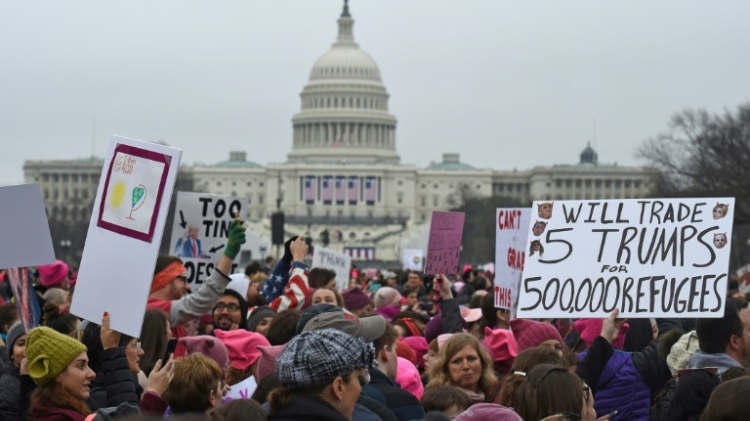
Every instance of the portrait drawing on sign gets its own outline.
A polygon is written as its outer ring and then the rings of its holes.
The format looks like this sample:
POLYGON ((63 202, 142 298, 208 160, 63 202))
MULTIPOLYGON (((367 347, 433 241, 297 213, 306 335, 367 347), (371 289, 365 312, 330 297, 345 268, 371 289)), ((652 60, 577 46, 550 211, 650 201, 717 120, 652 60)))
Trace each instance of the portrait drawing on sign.
POLYGON ((190 225, 187 232, 183 233, 183 236, 177 241, 174 252, 177 257, 186 258, 191 258, 210 259, 210 256, 203 252, 201 240, 198 238, 199 234, 199 227, 194 225, 190 225))
POLYGON ((554 202, 545 202, 537 205, 538 207, 538 216, 541 218, 545 219, 549 219, 552 217, 552 213, 553 207, 554 202))
POLYGON ((714 244, 717 249, 721 249, 726 246, 727 242, 727 240, 726 233, 717 233, 715 234, 714 235, 714 241, 713 239, 714 244))
POLYGON ((723 218, 727 215, 729 206, 730 205, 726 204, 717 203, 715 207, 713 209, 713 219, 715 220, 723 218))
POLYGON ((544 248, 542 244, 539 240, 532 240, 530 246, 530 251, 529 256, 533 256, 534 254, 538 252, 540 257, 542 257, 544 252, 544 248))
POLYGON ((535 221, 532 230, 533 235, 538 237, 539 236, 544 233, 544 231, 547 225, 547 222, 541 221, 535 221))

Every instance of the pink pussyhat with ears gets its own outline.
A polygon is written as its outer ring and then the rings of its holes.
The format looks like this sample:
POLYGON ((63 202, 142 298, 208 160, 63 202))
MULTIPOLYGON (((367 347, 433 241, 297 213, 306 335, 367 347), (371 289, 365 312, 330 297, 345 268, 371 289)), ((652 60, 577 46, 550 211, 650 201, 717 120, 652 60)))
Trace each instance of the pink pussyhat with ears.
POLYGON ((397 361, 398 364, 396 382, 400 385, 402 389, 407 391, 413 395, 420 401, 424 393, 424 387, 418 369, 410 361, 398 356, 397 361))
POLYGON ((69 271, 68 265, 58 259, 55 263, 47 265, 41 265, 37 267, 39 274, 40 282, 43 286, 48 288, 53 287, 59 287, 65 278, 68 277, 69 271))
POLYGON ((276 360, 286 347, 285 343, 284 345, 272 346, 257 346, 257 348, 261 354, 258 364, 258 379, 259 381, 268 375, 276 372, 276 360))

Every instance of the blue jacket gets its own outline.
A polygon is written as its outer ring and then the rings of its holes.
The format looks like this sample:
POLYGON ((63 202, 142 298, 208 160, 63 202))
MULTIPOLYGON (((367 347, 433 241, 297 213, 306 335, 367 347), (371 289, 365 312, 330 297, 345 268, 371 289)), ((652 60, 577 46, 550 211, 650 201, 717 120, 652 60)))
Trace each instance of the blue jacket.
MULTIPOLYGON (((653 341, 643 351, 632 353, 616 350, 602 337, 597 337, 589 350, 580 353, 583 367, 579 367, 579 374, 591 365, 592 356, 602 366, 598 369, 588 370, 590 374, 581 376, 592 388, 595 398, 595 408, 598 418, 617 410, 616 419, 638 421, 649 421, 650 415, 651 397, 662 389, 671 376, 668 366, 658 355, 657 347, 659 338, 653 341), (585 358, 590 354, 589 359, 585 358)), ((672 329, 681 327, 679 321, 674 319, 657 319, 659 327, 659 337, 672 329)))

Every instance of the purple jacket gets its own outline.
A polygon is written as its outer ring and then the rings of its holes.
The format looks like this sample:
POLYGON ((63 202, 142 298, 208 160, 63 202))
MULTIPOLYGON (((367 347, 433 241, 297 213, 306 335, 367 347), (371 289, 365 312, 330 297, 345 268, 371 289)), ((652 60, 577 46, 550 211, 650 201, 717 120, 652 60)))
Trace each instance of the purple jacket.
MULTIPOLYGON (((599 380, 595 400, 595 409, 597 413, 597 418, 604 416, 617 409, 618 413, 615 419, 638 421, 648 421, 650 413, 651 391, 650 387, 645 383, 634 364, 631 353, 615 350, 604 369, 599 380)), ((586 354, 583 352, 581 358, 586 354)))

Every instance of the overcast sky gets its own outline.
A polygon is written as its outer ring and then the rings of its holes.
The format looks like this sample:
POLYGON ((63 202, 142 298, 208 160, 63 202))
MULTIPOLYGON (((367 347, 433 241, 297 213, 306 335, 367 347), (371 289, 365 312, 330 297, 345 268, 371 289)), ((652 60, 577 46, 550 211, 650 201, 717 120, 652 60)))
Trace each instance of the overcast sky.
MULTIPOLYGON (((669 116, 689 106, 720 113, 750 99, 750 0, 534 1, 351 0, 356 42, 376 60, 391 98, 390 111, 398 118, 397 146, 403 162, 423 166, 440 159, 443 152, 460 152, 462 161, 483 168, 509 169, 574 162, 592 136, 596 120, 596 147, 601 162, 636 165, 635 149, 643 140, 666 129, 669 116)), ((79 1, 0 0, 0 185, 21 182, 23 160, 77 158, 103 154, 109 134, 159 141, 184 149, 183 163, 214 163, 226 159, 230 150, 247 150, 249 159, 262 164, 284 161, 292 143, 291 116, 300 109, 299 96, 314 62, 335 40, 342 0, 204 1, 177 0, 79 1), (96 115, 95 138, 92 134, 92 116, 96 115)))

